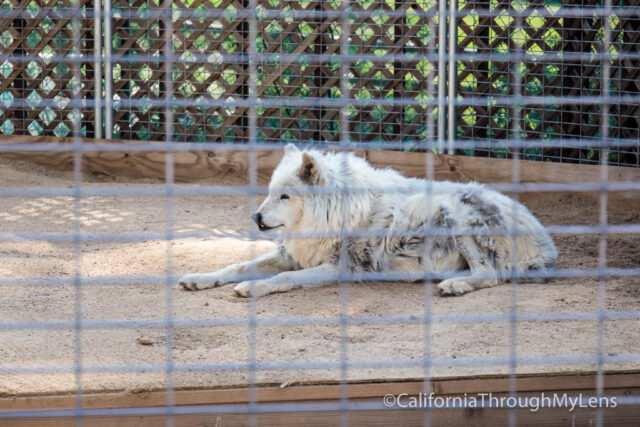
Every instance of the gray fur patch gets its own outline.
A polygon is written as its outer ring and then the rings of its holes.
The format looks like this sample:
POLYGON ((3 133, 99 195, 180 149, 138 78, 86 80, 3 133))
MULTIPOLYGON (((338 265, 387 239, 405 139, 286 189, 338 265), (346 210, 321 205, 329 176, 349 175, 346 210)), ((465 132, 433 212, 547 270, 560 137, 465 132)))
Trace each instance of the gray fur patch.
POLYGON ((487 257, 491 264, 495 266, 497 261, 498 261, 498 255, 497 251, 492 248, 487 248, 487 257))
POLYGON ((450 210, 443 206, 440 206, 436 214, 433 219, 434 226, 439 227, 453 227, 456 225, 456 221, 452 216, 450 210))
MULTIPOLYGON (((431 240, 431 250, 434 256, 443 255, 447 254, 454 250, 455 244, 452 237, 440 234, 443 230, 437 230, 438 232, 431 240)), ((440 228, 452 228, 457 225, 457 223, 451 214, 451 212, 445 207, 441 206, 437 212, 433 219, 433 226, 440 228)))
MULTIPOLYGON (((482 229, 486 232, 489 228, 498 228, 504 225, 504 219, 498 207, 494 204, 482 199, 477 193, 467 192, 462 194, 460 201, 473 209, 471 214, 471 218, 468 222, 468 226, 476 228, 482 229)), ((490 265, 494 267, 500 263, 503 253, 495 242, 494 235, 483 233, 472 236, 473 240, 477 246, 483 257, 482 262, 490 265)))
POLYGON ((369 241, 365 239, 358 239, 356 240, 347 238, 335 244, 332 256, 332 263, 337 265, 340 260, 342 249, 342 245, 346 242, 346 251, 348 262, 348 266, 351 271, 380 271, 378 264, 374 261, 374 257, 372 252, 372 248, 369 241))
POLYGON ((470 223, 471 226, 480 226, 485 225, 491 227, 497 227, 503 225, 503 218, 499 209, 496 205, 480 198, 476 193, 468 192, 462 194, 461 198, 461 202, 472 207, 475 210, 479 217, 474 220, 477 224, 470 223))
POLYGON ((460 236, 456 236, 455 238, 456 246, 457 249, 463 257, 468 261, 471 257, 470 251, 468 250, 464 241, 460 236))
MULTIPOLYGON (((494 267, 494 264, 491 260, 489 254, 490 250, 486 248, 480 247, 476 248, 479 256, 478 257, 474 256, 471 249, 467 245, 463 236, 456 236, 455 239, 457 249, 469 265, 478 264, 494 267)), ((472 245, 477 243, 474 239, 470 239, 472 245)))
POLYGON ((398 240, 396 247, 394 248, 394 252, 413 252, 420 251, 423 245, 425 240, 424 236, 401 236, 398 240))
POLYGON ((293 270, 297 270, 301 268, 300 264, 289 254, 285 247, 282 243, 278 242, 279 246, 278 245, 278 250, 280 254, 283 258, 286 258, 289 263, 294 267, 293 270))

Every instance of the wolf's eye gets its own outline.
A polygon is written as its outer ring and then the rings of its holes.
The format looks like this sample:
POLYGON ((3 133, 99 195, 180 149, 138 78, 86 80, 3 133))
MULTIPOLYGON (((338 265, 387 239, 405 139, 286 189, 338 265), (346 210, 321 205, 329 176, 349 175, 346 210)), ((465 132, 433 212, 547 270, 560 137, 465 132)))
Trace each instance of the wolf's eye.
POLYGON ((289 195, 285 194, 283 194, 280 196, 280 200, 285 200, 289 199, 289 195))

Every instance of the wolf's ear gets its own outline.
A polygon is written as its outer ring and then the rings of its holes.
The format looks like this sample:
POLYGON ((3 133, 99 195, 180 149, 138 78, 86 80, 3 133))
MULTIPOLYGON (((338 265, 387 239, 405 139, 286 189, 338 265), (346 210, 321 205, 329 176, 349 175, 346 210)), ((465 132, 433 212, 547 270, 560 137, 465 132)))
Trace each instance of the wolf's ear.
POLYGON ((290 142, 289 144, 285 145, 284 150, 284 154, 286 155, 300 152, 299 148, 290 142))
POLYGON ((304 183, 311 185, 317 185, 321 183, 321 175, 316 161, 311 155, 306 152, 302 152, 302 164, 300 169, 298 175, 304 183))

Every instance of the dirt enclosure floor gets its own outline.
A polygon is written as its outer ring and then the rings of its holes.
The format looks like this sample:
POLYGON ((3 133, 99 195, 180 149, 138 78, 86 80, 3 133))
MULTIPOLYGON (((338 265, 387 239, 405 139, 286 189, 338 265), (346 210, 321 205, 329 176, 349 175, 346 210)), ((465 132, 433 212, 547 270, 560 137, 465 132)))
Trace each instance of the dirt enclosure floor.
MULTIPOLYGON (((91 371, 82 375, 83 390, 147 390, 164 387, 168 376, 162 371, 117 372, 133 366, 166 364, 168 342, 172 342, 171 356, 176 364, 247 363, 251 339, 247 326, 176 327, 172 338, 160 327, 88 328, 80 334, 82 367, 91 371), (106 366, 109 372, 95 372, 106 366)), ((438 377, 509 373, 509 365, 460 366, 463 359, 486 360, 509 357, 509 323, 504 321, 468 322, 434 322, 428 330, 420 323, 390 324, 356 324, 346 327, 347 353, 349 361, 416 361, 416 367, 352 368, 346 373, 351 380, 422 378, 426 334, 431 357, 443 363, 431 368, 430 374, 438 377)), ((13 241, 2 240, 0 248, 0 324, 75 320, 76 292, 72 280, 76 268, 73 242, 13 241), (15 284, 10 281, 37 277, 68 278, 67 283, 52 285, 15 284)), ((75 331, 65 328, 15 329, 0 326, 0 395, 74 391, 75 331), (64 370, 52 373, 24 373, 23 369, 64 370)), ((339 362, 341 355, 341 325, 333 324, 257 326, 255 346, 257 362, 339 362)), ((80 303, 84 321, 163 320, 167 313, 167 286, 160 281, 155 283, 89 284, 82 287, 80 303)), ((86 232, 166 232, 166 199, 162 196, 102 196, 84 198, 80 205, 82 230, 86 232)), ((136 242, 82 242, 80 270, 83 277, 161 276, 167 269, 167 243, 161 239, 136 242)), ((517 324, 517 356, 526 358, 557 357, 592 357, 597 351, 598 334, 596 320, 536 320, 517 324)), ((175 229, 176 233, 248 230, 252 203, 247 196, 175 196, 175 229)), ((373 318, 384 316, 423 316, 433 287, 403 283, 361 283, 348 285, 348 314, 353 316, 373 318)), ((74 230, 73 199, 69 197, 0 197, 0 233, 70 232, 74 230)), ((271 242, 212 237, 177 239, 171 245, 173 275, 214 270, 269 250, 271 242)), ((547 284, 518 284, 517 309, 520 313, 551 313, 592 312, 598 309, 598 280, 594 278, 556 279, 547 284)), ((340 284, 273 295, 255 301, 255 309, 260 320, 298 317, 335 318, 341 311, 340 284)), ((248 319, 252 302, 234 296, 231 286, 200 292, 186 292, 173 285, 172 314, 174 320, 248 319)), ((580 193, 523 194, 521 199, 545 225, 598 224, 598 202, 580 193)), ((501 286, 454 298, 431 297, 431 311, 433 315, 510 313, 510 286, 501 286)), ((16 162, 0 161, 0 187, 72 187, 71 175, 16 162)), ((603 350, 608 356, 638 357, 640 349, 640 320, 605 320, 603 350)), ((598 237, 594 235, 555 235, 560 253, 558 268, 597 268, 598 237)), ((250 379, 247 370, 174 371, 173 382, 178 387, 246 385, 250 379)), ((621 277, 606 280, 606 309, 614 311, 637 311, 640 307, 640 277, 621 277)), ((274 384, 340 380, 340 368, 277 369, 258 371, 254 381, 274 384)), ((609 267, 640 268, 640 235, 607 235, 607 260, 609 267)), ((640 199, 617 201, 612 196, 608 216, 612 224, 640 223, 640 199)), ((595 370, 592 359, 585 362, 517 365, 518 372, 595 370)), ((118 181, 110 178, 85 176, 85 188, 120 186, 130 188, 162 185, 154 181, 118 181)), ((640 363, 633 361, 606 363, 604 369, 640 369, 640 363)))

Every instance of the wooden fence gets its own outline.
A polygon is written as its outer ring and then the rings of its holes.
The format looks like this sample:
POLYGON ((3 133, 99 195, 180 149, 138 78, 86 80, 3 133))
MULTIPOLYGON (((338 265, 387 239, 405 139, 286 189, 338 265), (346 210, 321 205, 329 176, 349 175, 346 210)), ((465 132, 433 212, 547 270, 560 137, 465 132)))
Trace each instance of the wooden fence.
MULTIPOLYGON (((160 1, 114 0, 112 7, 113 92, 108 94, 94 85, 94 48, 95 38, 92 0, 4 0, 0 9, 0 134, 71 136, 74 120, 80 120, 83 137, 95 136, 93 100, 104 97, 113 98, 113 138, 162 141, 165 130, 165 60, 172 62, 174 140, 240 143, 248 141, 249 60, 249 0, 180 0, 172 2, 172 28, 165 29, 160 1), (72 11, 79 17, 79 46, 73 47, 72 11), (173 57, 164 58, 166 35, 171 30, 173 57), (74 63, 79 68, 80 82, 73 78, 74 63)), ((640 20, 637 14, 615 12, 606 20, 598 1, 528 0, 458 0, 455 88, 460 105, 456 105, 454 133, 461 154, 508 157, 513 149, 508 143, 517 117, 521 139, 532 141, 521 150, 525 159, 598 162, 601 132, 602 59, 606 21, 610 27, 610 97, 629 96, 632 102, 609 102, 607 154, 610 163, 639 166, 640 122, 640 20), (517 94, 537 98, 516 111, 509 102, 517 94), (525 59, 514 58, 515 53, 526 54, 525 59)), ((259 0, 256 65, 258 141, 268 142, 334 142, 340 140, 340 109, 346 102, 350 140, 409 150, 433 148, 438 121, 438 2, 434 0, 350 0, 348 15, 342 14, 340 0, 309 1, 259 0), (342 16, 348 16, 349 29, 348 52, 341 52, 342 16), (339 72, 345 60, 348 71, 347 93, 343 95, 339 72)), ((613 1, 617 11, 638 10, 639 0, 613 1)))

